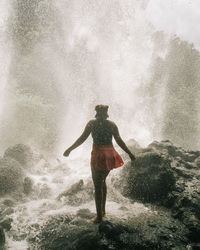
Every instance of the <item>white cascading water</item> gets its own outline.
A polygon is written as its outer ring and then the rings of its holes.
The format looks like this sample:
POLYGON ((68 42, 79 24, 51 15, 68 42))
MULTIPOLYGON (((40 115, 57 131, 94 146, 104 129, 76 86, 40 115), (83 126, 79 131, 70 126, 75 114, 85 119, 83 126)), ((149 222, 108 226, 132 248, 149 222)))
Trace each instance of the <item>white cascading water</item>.
MULTIPOLYGON (((0 95, 0 120, 2 120, 1 135, 9 131, 5 144, 1 145, 2 151, 13 143, 28 143, 39 151, 45 146, 46 160, 42 160, 27 174, 34 182, 35 189, 49 193, 45 198, 39 195, 33 199, 28 199, 23 203, 17 206, 12 216, 13 220, 11 231, 7 233, 7 241, 8 249, 19 250, 27 250, 27 243, 23 236, 27 231, 34 235, 34 230, 31 225, 37 223, 42 223, 49 214, 58 214, 62 212, 75 213, 81 207, 71 207, 55 200, 58 194, 63 191, 82 178, 86 183, 90 177, 89 159, 91 148, 91 138, 83 145, 74 151, 68 159, 61 158, 63 151, 74 142, 82 132, 87 121, 94 117, 94 107, 98 104, 106 104, 110 106, 109 111, 110 119, 116 122, 119 127, 122 138, 126 141, 133 138, 143 147, 155 139, 160 140, 165 98, 166 84, 165 80, 155 91, 153 97, 147 87, 151 87, 153 64, 157 57, 164 58, 167 53, 169 36, 161 35, 161 40, 165 47, 159 46, 160 41, 153 27, 146 18, 146 7, 149 1, 109 1, 105 0, 97 1, 76 1, 54 0, 50 1, 42 0, 33 5, 31 1, 14 0, 12 11, 5 0, 0 3, 1 32, 3 35, 0 39, 0 70, 5 73, 1 76, 0 95), (15 78, 15 83, 7 81, 9 69, 9 53, 4 34, 7 27, 6 19, 12 28, 10 39, 14 52, 11 59, 12 79, 15 78), (13 86, 15 96, 14 102, 6 99, 7 107, 3 112, 2 108, 4 101, 6 82, 10 90, 13 86), (24 5, 31 14, 31 22, 27 16, 28 11, 21 13, 19 6, 24 5), (20 120, 21 110, 27 115, 25 121, 20 120), (20 34, 21 26, 26 34, 25 39, 20 34), (29 34, 26 30, 33 26, 35 30, 31 30, 29 34), (56 158, 60 159, 61 163, 56 162, 56 158), (14 112, 16 120, 12 121, 14 112), (47 143, 50 137, 54 140, 47 143), (7 123, 8 128, 4 128, 7 123)), ((110 200, 107 204, 108 213, 112 210, 112 215, 122 217, 135 216, 145 212, 151 212, 144 205, 137 203, 133 204, 116 192, 117 202, 110 200), (120 209, 121 203, 126 204, 127 210, 126 214, 120 209)), ((80 206, 95 212, 94 201, 80 206)), ((108 181, 109 190, 112 194, 111 176, 118 173, 119 169, 110 174, 108 181)))
MULTIPOLYGON (((4 0, 0 2, 0 73, 0 119, 0 123, 2 123, 3 117, 3 110, 5 105, 6 97, 6 85, 8 80, 9 68, 11 52, 11 44, 9 43, 7 37, 8 39, 7 21, 9 17, 10 6, 6 0, 4 0)), ((1 152, 1 148, 0 146, 0 150, 1 152)))

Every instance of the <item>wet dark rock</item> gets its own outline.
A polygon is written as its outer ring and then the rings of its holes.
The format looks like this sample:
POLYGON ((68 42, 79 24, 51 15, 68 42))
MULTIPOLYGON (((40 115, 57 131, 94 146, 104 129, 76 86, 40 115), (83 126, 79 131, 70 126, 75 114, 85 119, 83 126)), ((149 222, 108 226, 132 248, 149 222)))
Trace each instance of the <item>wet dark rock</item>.
POLYGON ((194 163, 195 163, 198 168, 200 168, 200 157, 199 157, 197 158, 196 158, 194 163))
POLYGON ((4 158, 7 157, 13 158, 14 159, 18 162, 19 162, 22 167, 25 168, 29 168, 32 164, 34 158, 33 153, 31 149, 28 145, 21 144, 17 144, 17 145, 12 146, 7 149, 4 154, 4 158))
POLYGON ((22 241, 26 239, 27 235, 27 233, 22 233, 18 235, 14 235, 13 238, 15 241, 22 241))
POLYGON ((168 156, 171 157, 176 158, 174 157, 179 157, 183 160, 187 162, 193 162, 199 155, 200 157, 200 152, 198 151, 187 151, 180 147, 173 145, 173 143, 168 140, 164 140, 160 142, 156 141, 152 142, 154 143, 149 144, 148 148, 152 148, 160 152, 167 152, 168 156))
POLYGON ((3 204, 9 207, 13 207, 15 203, 14 202, 13 200, 9 199, 5 199, 3 202, 3 204))
POLYGON ((74 184, 68 189, 60 194, 59 195, 57 198, 57 200, 60 200, 63 196, 67 196, 76 194, 77 193, 81 190, 83 189, 83 187, 84 183, 82 179, 81 180, 74 184))
POLYGON ((12 207, 16 204, 15 203, 13 200, 9 199, 5 199, 3 202, 4 205, 8 207, 12 207))
POLYGON ((2 219, 2 215, 3 211, 8 207, 3 204, 0 204, 0 219, 2 219))
POLYGON ((199 242, 200 242, 200 237, 199 239, 200 231, 200 180, 194 178, 190 181, 189 182, 185 182, 185 186, 184 191, 179 193, 176 198, 173 205, 172 209, 173 215, 176 219, 177 218, 183 222, 187 227, 190 230, 189 237, 192 241, 199 242))
MULTIPOLYGON (((132 150, 135 149, 137 158, 134 164, 129 163, 121 169, 121 174, 117 176, 113 175, 110 190, 117 191, 120 197, 119 201, 113 194, 116 202, 122 202, 121 197, 126 200, 119 192, 125 195, 133 202, 137 200, 147 203, 146 205, 150 208, 154 207, 154 210, 150 209, 148 214, 142 214, 137 217, 133 217, 126 219, 115 218, 113 214, 111 218, 107 215, 108 220, 96 225, 91 223, 90 220, 94 215, 89 209, 79 209, 75 215, 65 214, 50 216, 43 225, 39 224, 30 226, 30 234, 21 234, 15 237, 16 240, 21 240, 27 237, 32 248, 29 249, 57 250, 63 249, 76 250, 113 249, 119 250, 123 249, 130 250, 136 249, 169 250, 181 250, 198 249, 200 242, 200 174, 199 167, 200 151, 187 151, 179 147, 174 146, 170 141, 163 141, 161 142, 154 142, 144 149, 134 144, 132 150)), ((94 200, 94 190, 92 180, 85 183, 80 180, 58 196, 56 200, 62 200, 62 205, 78 206, 89 201, 94 200)), ((0 204, 0 220, 3 224, 4 229, 9 231, 9 214, 13 214, 14 210, 7 210, 9 202, 0 204)), ((49 187, 43 183, 49 180, 44 178, 33 190, 39 198, 49 198, 51 191, 49 187)), ((31 193, 31 181, 23 176, 22 191, 27 194, 31 193)), ((41 214, 49 209, 56 209, 60 203, 56 201, 56 205, 51 207, 47 204, 40 208, 41 214)), ((124 211, 129 210, 127 205, 122 203, 119 209, 124 211)))
POLYGON ((22 169, 20 164, 15 160, 11 158, 4 158, 0 160, 0 196, 7 194, 11 194, 13 192, 22 192, 23 190, 23 183, 24 173, 22 169))
POLYGON ((164 213, 162 214, 153 214, 145 215, 121 221, 120 218, 114 218, 103 222, 98 225, 91 223, 89 219, 84 219, 70 215, 59 215, 51 217, 43 225, 37 235, 33 238, 29 239, 29 242, 35 246, 35 249, 54 250, 58 249, 81 250, 90 250, 97 249, 101 250, 106 249, 114 249, 118 250, 125 249, 129 250, 136 249, 148 249, 153 250, 157 249, 170 250, 174 247, 187 250, 188 240, 186 236, 188 232, 187 228, 177 220, 172 219, 168 214, 164 213))
POLYGON ((26 195, 30 194, 33 190, 33 182, 31 178, 29 177, 25 177, 24 179, 23 186, 24 190, 23 190, 26 195))
POLYGON ((120 177, 113 181, 115 188, 122 191, 124 195, 133 200, 138 200, 143 202, 147 202, 167 207, 167 208, 172 210, 172 216, 178 219, 189 229, 188 238, 193 242, 200 242, 200 182, 200 174, 199 167, 200 151, 187 151, 179 147, 174 146, 170 141, 155 142, 149 145, 146 149, 143 149, 138 152, 136 160, 134 164, 129 163, 122 169, 120 177))
POLYGON ((188 169, 192 169, 195 168, 195 164, 188 162, 184 162, 184 167, 188 169))
POLYGON ((88 209, 79 209, 76 214, 76 215, 82 217, 80 218, 91 219, 96 215, 93 213, 88 209))
POLYGON ((188 249, 191 250, 200 250, 200 244, 196 243, 192 243, 194 244, 190 244, 188 249))
POLYGON ((123 192, 125 196, 133 199, 137 199, 144 202, 156 202, 163 203, 168 195, 174 188, 176 180, 173 172, 171 168, 170 161, 164 157, 160 154, 155 152, 156 153, 142 153, 138 156, 133 164, 129 163, 123 170, 122 175, 125 179, 124 183, 125 183, 123 192))
POLYGON ((93 194, 94 190, 93 186, 92 181, 90 181, 85 184, 84 185, 83 180, 80 180, 80 181, 74 184, 68 189, 60 194, 57 198, 57 200, 59 200, 63 199, 65 204, 68 204, 72 206, 78 206, 92 200, 93 198, 93 194))
POLYGON ((1 216, 5 216, 4 217, 8 215, 12 215, 10 214, 14 213, 14 209, 10 207, 9 207, 5 209, 4 209, 1 214, 3 215, 1 216))
POLYGON ((11 224, 13 220, 12 218, 7 218, 1 221, 0 222, 0 227, 1 227, 7 231, 9 231, 11 228, 11 224))
POLYGON ((0 227, 0 250, 3 250, 4 249, 5 241, 5 235, 4 231, 2 227, 0 227))

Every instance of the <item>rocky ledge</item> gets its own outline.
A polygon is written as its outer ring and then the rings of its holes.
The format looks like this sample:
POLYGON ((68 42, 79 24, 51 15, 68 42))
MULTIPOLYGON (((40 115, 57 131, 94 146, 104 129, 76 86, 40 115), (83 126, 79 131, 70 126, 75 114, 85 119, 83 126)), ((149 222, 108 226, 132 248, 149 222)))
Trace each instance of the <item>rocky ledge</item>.
MULTIPOLYGON (((95 215, 88 209, 79 209, 77 213, 73 214, 58 212, 51 216, 45 217, 43 223, 32 225, 35 229, 27 233, 24 237, 29 243, 30 249, 58 250, 86 250, 95 249, 104 250, 111 249, 115 250, 122 249, 139 249, 164 249, 162 250, 172 249, 176 250, 181 249, 190 250, 200 249, 200 151, 193 151, 185 150, 172 144, 170 141, 153 142, 147 148, 142 148, 133 142, 130 146, 131 150, 136 153, 136 160, 133 164, 127 160, 127 164, 119 171, 118 175, 111 175, 109 186, 111 195, 110 198, 122 205, 126 214, 126 204, 122 204, 122 199, 117 196, 117 192, 131 203, 139 202, 144 204, 151 212, 137 215, 128 216, 122 218, 108 215, 103 222, 97 225, 90 222, 90 219, 95 215)), ((17 185, 27 196, 29 192, 25 192, 28 181, 25 178, 22 161, 16 157, 12 158, 11 154, 7 154, 0 161, 0 174, 2 195, 10 195, 15 189, 17 185), (10 183, 4 190, 4 186, 6 173, 12 174, 12 178, 6 180, 10 183), (13 183, 13 175, 16 179, 13 183)), ((78 207, 93 200, 93 186, 91 181, 85 184, 82 179, 74 184, 67 190, 58 195, 55 201, 57 208, 62 205, 78 207)), ((9 218, 9 213, 13 213, 15 205, 11 199, 4 200, 0 210, 0 229, 1 247, 4 245, 5 239, 4 231, 9 231, 12 226, 12 222, 9 218)))

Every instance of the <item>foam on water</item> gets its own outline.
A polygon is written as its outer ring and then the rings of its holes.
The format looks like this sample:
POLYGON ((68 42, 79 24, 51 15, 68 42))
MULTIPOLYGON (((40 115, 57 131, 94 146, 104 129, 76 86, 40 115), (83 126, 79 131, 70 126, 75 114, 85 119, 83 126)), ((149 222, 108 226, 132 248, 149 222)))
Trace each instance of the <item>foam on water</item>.
MULTIPOLYGON (((32 168, 31 173, 29 176, 34 182, 34 189, 43 185, 41 184, 46 184, 50 190, 46 198, 40 198, 40 196, 35 196, 31 198, 31 196, 23 202, 14 207, 14 213, 10 216, 13 220, 11 230, 6 235, 8 249, 15 250, 23 250, 28 249, 28 245, 26 241, 26 235, 33 236, 37 233, 36 224, 41 225, 51 216, 62 214, 70 214, 75 215, 79 209, 89 209, 92 213, 96 213, 95 204, 94 200, 84 203, 79 206, 71 206, 66 204, 64 199, 56 200, 57 195, 67 189, 81 178, 86 182, 91 181, 90 170, 88 164, 88 160, 83 163, 82 159, 68 159, 66 164, 60 164, 60 168, 57 166, 44 167, 45 163, 41 164, 37 164, 37 168, 32 168), (75 168, 80 165, 80 160, 82 163, 82 173, 75 168), (66 169, 70 167, 70 171, 66 176, 66 169), (56 182, 54 181, 58 178, 56 182)), ((108 190, 108 199, 106 207, 107 209, 107 220, 111 219, 115 217, 125 220, 138 216, 142 213, 148 213, 152 212, 151 210, 140 203, 132 202, 128 199, 122 196, 119 191, 114 189, 112 186, 112 177, 117 174, 121 170, 119 169, 112 171, 109 175, 107 180, 108 190)))

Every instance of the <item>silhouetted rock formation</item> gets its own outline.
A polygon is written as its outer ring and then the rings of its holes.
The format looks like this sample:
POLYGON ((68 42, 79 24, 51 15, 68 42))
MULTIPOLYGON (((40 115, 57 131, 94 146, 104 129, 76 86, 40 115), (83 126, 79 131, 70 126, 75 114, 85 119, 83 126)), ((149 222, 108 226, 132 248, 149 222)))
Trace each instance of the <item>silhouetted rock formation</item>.
POLYGON ((4 158, 0 160, 0 196, 2 195, 9 194, 13 192, 22 192, 23 190, 23 182, 24 174, 21 165, 15 160, 11 158, 4 158))
POLYGON ((123 192, 125 196, 133 199, 137 199, 144 202, 155 202, 164 203, 167 196, 169 192, 173 190, 175 185, 175 177, 172 170, 171 171, 170 161, 164 157, 160 154, 155 152, 146 152, 140 154, 137 158, 134 164, 128 164, 123 170, 123 175, 125 179, 125 184, 123 192))
POLYGON ((188 236, 190 240, 199 242, 200 228, 200 172, 199 163, 200 151, 187 151, 179 147, 174 146, 168 139, 167 141, 157 142, 153 142, 146 148, 140 151, 134 164, 128 163, 122 171, 121 179, 123 183, 123 188, 122 193, 126 196, 132 199, 164 206, 172 210, 173 217, 180 219, 181 222, 186 225, 190 232, 188 236))
POLYGON ((33 153, 31 149, 28 145, 21 144, 17 144, 17 145, 12 146, 7 149, 4 154, 4 158, 7 157, 13 158, 14 159, 20 163, 23 168, 27 168, 30 167, 33 161, 33 153))
POLYGON ((35 163, 39 159, 35 159, 35 156, 31 148, 27 145, 22 144, 18 144, 8 148, 5 152, 3 158, 0 159, 0 196, 2 196, 8 194, 12 194, 19 196, 23 194, 29 195, 32 192, 33 188, 33 181, 28 177, 26 175, 27 170, 35 163))

